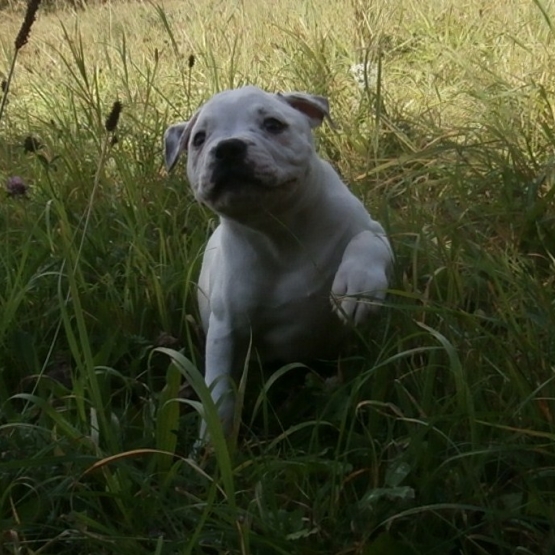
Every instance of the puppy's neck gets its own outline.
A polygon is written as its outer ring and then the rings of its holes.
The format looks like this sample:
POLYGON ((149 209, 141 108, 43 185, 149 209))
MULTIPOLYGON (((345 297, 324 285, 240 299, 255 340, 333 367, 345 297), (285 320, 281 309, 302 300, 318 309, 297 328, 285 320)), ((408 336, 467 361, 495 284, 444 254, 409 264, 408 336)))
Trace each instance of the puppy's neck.
POLYGON ((290 244, 293 237, 304 237, 308 230, 317 228, 321 216, 323 195, 321 174, 322 168, 319 160, 314 165, 307 169, 306 175, 300 178, 296 190, 279 199, 270 206, 261 205, 247 214, 242 214, 240 219, 234 218, 224 215, 220 215, 221 223, 237 232, 261 234, 267 237, 271 242, 290 244))

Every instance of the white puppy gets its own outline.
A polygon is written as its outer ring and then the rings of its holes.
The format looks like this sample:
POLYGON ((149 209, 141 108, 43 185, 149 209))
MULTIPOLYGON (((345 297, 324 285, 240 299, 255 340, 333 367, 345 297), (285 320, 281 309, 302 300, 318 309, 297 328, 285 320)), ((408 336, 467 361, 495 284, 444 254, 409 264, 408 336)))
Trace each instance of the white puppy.
MULTIPOLYGON (((362 324, 376 309, 388 286, 388 271, 392 261, 392 252, 383 228, 371 218, 364 206, 348 189, 330 165, 316 154, 310 129, 320 125, 329 114, 327 100, 323 97, 299 93, 273 94, 249 86, 217 94, 195 113, 190 121, 172 125, 165 133, 165 160, 168 171, 174 166, 183 150, 188 152, 187 174, 196 198, 220 215, 220 224, 210 238, 204 256, 199 282, 198 300, 206 339, 205 377, 227 433, 232 425, 234 408, 233 389, 229 381, 243 365, 251 342, 261 360, 288 362, 335 356, 349 323, 362 324)), ((201 426, 201 438, 206 438, 206 426, 201 426)))

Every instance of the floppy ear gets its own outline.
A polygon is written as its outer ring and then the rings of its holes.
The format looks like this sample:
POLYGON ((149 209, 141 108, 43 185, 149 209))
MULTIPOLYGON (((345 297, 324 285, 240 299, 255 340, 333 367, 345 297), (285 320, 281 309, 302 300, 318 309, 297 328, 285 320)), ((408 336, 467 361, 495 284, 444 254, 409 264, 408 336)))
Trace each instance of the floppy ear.
POLYGON ((197 119, 200 112, 200 108, 193 115, 189 121, 185 122, 181 122, 170 126, 164 133, 164 151, 165 163, 167 171, 171 171, 177 162, 182 152, 187 150, 188 144, 192 129, 197 119))
POLYGON ((305 115, 309 120, 311 128, 320 127, 325 117, 333 127, 334 125, 329 112, 329 104, 327 98, 320 96, 297 92, 292 92, 288 93, 278 93, 278 97, 282 99, 292 107, 305 115))
POLYGON ((187 145, 190 133, 190 122, 180 122, 169 127, 164 134, 164 155, 166 168, 168 172, 172 170, 179 158, 182 152, 187 149, 187 145))

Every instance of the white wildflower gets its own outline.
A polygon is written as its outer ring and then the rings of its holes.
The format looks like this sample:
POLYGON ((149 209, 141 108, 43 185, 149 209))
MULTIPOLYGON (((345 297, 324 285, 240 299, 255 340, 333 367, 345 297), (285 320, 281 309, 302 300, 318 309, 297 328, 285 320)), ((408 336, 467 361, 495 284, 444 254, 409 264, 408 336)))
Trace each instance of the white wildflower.
POLYGON ((376 88, 378 81, 378 67, 373 65, 369 62, 361 63, 350 65, 349 71, 360 89, 365 89, 367 85, 369 88, 376 88))

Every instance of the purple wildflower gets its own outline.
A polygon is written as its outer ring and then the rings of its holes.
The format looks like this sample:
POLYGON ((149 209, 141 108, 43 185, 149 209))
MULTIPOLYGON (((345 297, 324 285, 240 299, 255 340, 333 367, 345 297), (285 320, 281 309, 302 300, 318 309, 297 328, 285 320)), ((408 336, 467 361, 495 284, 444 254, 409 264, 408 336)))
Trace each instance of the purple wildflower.
POLYGON ((6 185, 8 196, 13 197, 24 197, 27 195, 29 187, 25 183, 21 177, 17 176, 13 176, 8 178, 6 185))

